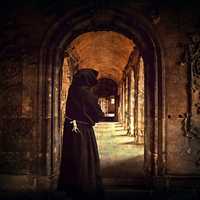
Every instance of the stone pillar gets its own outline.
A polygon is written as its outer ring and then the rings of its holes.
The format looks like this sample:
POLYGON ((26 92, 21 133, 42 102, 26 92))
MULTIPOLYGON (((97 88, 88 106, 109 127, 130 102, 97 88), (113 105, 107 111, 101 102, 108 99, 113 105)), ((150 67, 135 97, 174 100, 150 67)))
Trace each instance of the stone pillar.
POLYGON ((134 87, 135 85, 134 90, 134 100, 135 98, 134 107, 134 130, 135 140, 137 144, 138 142, 138 65, 137 65, 135 66, 134 67, 134 80, 135 82, 134 87))
POLYGON ((70 65, 69 60, 68 62, 69 57, 65 57, 64 60, 62 70, 62 75, 61 73, 62 78, 61 89, 61 102, 60 100, 61 105, 60 108, 61 106, 62 118, 61 120, 62 124, 62 132, 63 134, 64 120, 66 106, 66 102, 68 94, 68 90, 72 79, 72 71, 71 73, 70 68, 73 68, 68 65, 70 65))
POLYGON ((132 72, 128 71, 127 76, 127 134, 130 135, 131 135, 131 73, 132 72))
POLYGON ((120 103, 119 116, 120 116, 119 120, 121 123, 122 125, 123 123, 123 83, 121 80, 119 90, 120 103))
POLYGON ((140 58, 139 66, 138 81, 138 138, 137 143, 142 144, 144 143, 144 65, 143 60, 144 59, 140 58))
POLYGON ((27 50, 24 46, 20 46, 21 42, 23 44, 28 41, 21 36, 16 37, 17 42, 7 46, 4 50, 4 54, 0 55, 1 62, 0 69, 0 89, 1 93, 0 98, 0 114, 1 112, 0 121, 0 190, 23 190, 23 188, 34 190, 36 186, 35 181, 36 180, 34 175, 37 171, 37 143, 36 126, 37 120, 35 117, 35 105, 37 82, 36 73, 37 75, 37 66, 36 68, 37 57, 33 55, 37 52, 35 48, 30 46, 32 54, 31 56, 27 54, 27 50))
POLYGON ((123 80, 123 84, 122 82, 123 86, 123 126, 125 130, 126 115, 125 117, 126 107, 126 82, 124 78, 123 80))
POLYGON ((122 102, 121 104, 122 100, 122 87, 121 82, 118 86, 118 104, 119 106, 117 111, 118 113, 118 121, 121 122, 122 120, 122 115, 121 117, 122 113, 122 102))
POLYGON ((114 103, 115 109, 115 115, 114 120, 117 121, 119 120, 118 109, 119 111, 119 96, 117 93, 114 97, 115 101, 115 105, 114 103))
POLYGON ((124 90, 125 88, 124 95, 125 98, 124 99, 124 127, 126 132, 127 130, 127 126, 128 120, 127 119, 128 105, 128 83, 127 76, 125 76, 124 84, 125 84, 124 90))
POLYGON ((134 136, 135 139, 134 128, 134 113, 135 97, 134 93, 135 91, 135 86, 134 73, 133 69, 131 69, 130 74, 131 79, 130 82, 130 125, 131 129, 130 130, 131 136, 134 136))

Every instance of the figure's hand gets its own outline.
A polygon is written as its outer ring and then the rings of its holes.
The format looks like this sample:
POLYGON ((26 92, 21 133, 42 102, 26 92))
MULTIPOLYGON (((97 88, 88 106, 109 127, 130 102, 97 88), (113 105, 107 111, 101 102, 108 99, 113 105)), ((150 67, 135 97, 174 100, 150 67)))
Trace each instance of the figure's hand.
POLYGON ((76 133, 80 133, 80 129, 79 131, 76 121, 76 120, 74 120, 70 122, 73 126, 72 131, 76 133))

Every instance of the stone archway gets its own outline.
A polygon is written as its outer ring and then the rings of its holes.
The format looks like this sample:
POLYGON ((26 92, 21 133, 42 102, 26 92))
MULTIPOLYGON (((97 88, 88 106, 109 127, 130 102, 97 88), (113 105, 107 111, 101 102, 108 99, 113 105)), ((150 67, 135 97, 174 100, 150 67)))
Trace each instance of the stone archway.
POLYGON ((60 69, 62 65, 64 50, 69 43, 80 34, 90 31, 113 31, 121 33, 134 40, 144 60, 145 68, 145 118, 145 172, 147 176, 160 176, 164 175, 165 169, 165 106, 164 101, 165 97, 164 80, 164 66, 162 60, 162 54, 160 44, 157 37, 154 33, 150 23, 141 15, 120 9, 116 8, 112 8, 106 9, 102 12, 93 13, 89 6, 84 8, 79 8, 68 14, 55 23, 46 35, 40 50, 40 62, 38 72, 39 77, 38 94, 38 105, 37 110, 39 110, 38 115, 38 148, 43 148, 46 156, 44 159, 45 167, 39 166, 43 163, 38 162, 38 169, 44 169, 40 174, 51 177, 58 174, 59 170, 59 166, 61 138, 61 116, 59 92, 61 87, 61 80, 60 69))

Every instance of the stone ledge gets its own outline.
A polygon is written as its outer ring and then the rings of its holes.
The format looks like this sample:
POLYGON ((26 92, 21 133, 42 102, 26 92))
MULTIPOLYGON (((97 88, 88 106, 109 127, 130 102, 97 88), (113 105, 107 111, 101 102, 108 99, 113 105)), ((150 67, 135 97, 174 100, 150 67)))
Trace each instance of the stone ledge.
POLYGON ((48 176, 42 176, 24 175, 20 175, 4 174, 0 174, 0 192, 37 192, 46 192, 50 191, 55 190, 56 186, 56 180, 58 180, 54 177, 48 176))

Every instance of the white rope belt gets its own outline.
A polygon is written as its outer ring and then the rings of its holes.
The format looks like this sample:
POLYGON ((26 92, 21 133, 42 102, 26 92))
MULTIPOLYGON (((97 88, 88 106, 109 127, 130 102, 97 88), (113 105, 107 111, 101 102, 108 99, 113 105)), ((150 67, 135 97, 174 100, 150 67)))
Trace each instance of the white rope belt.
POLYGON ((66 116, 64 117, 70 121, 69 123, 73 125, 72 131, 76 133, 81 133, 79 129, 78 128, 77 123, 83 124, 86 125, 91 125, 89 123, 82 121, 74 120, 69 117, 66 116))

